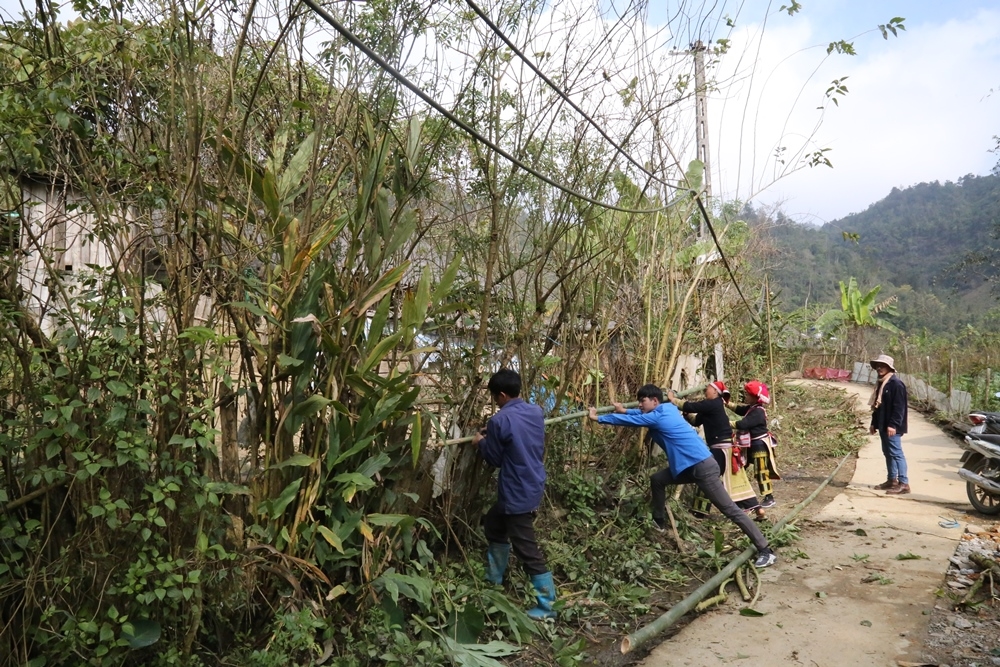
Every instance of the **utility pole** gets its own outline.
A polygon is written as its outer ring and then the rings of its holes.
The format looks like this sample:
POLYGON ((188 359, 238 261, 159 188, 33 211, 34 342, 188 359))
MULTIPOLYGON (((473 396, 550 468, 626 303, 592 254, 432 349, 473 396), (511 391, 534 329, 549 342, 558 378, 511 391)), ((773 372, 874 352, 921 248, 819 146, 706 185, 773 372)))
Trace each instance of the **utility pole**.
MULTIPOLYGON (((694 57, 695 65, 696 137, 696 157, 703 165, 702 195, 706 210, 711 210, 710 201, 712 196, 711 173, 708 126, 707 97, 704 54, 707 49, 704 43, 699 40, 690 45, 690 51, 694 57)), ((716 378, 724 381, 723 346, 717 332, 714 350, 716 378)), ((701 219, 699 225, 699 240, 705 239, 707 231, 705 220, 701 219)), ((703 312, 703 321, 707 321, 717 310, 714 303, 709 312, 703 312)))
MULTIPOLYGON (((690 48, 695 60, 696 128, 696 157, 704 165, 703 180, 703 190, 706 208, 710 210, 708 203, 712 196, 710 155, 709 146, 707 100, 704 54, 707 49, 703 42, 699 40, 692 44, 690 48)), ((704 238, 706 231, 703 219, 700 225, 699 237, 704 238)))

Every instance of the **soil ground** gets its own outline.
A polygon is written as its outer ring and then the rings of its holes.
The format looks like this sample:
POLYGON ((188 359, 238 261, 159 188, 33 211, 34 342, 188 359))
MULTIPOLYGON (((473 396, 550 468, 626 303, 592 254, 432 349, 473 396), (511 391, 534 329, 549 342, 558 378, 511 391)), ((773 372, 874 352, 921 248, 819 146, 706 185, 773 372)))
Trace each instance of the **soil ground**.
MULTIPOLYGON (((957 476, 961 451, 955 440, 911 408, 909 432, 904 438, 913 494, 893 497, 872 488, 885 479, 884 458, 875 435, 796 521, 801 533, 797 543, 779 550, 779 563, 762 573, 761 594, 754 607, 762 617, 740 616, 741 602, 732 594, 727 605, 687 619, 665 633, 659 646, 644 648, 629 656, 612 657, 618 642, 591 656, 600 665, 640 664, 649 667, 681 665, 842 665, 967 667, 1000 664, 1000 616, 992 604, 955 605, 965 592, 945 579, 957 547, 968 524, 991 525, 986 518, 974 515, 965 495, 964 483, 957 476), (953 518, 959 525, 950 529, 939 524, 953 518)), ((805 462, 783 469, 784 479, 775 486, 780 506, 770 513, 774 521, 814 490, 832 470, 831 461, 805 462)), ((856 409, 863 412, 871 387, 825 382, 825 386, 838 386, 859 397, 856 409)), ((958 567, 951 566, 953 580, 958 567)))

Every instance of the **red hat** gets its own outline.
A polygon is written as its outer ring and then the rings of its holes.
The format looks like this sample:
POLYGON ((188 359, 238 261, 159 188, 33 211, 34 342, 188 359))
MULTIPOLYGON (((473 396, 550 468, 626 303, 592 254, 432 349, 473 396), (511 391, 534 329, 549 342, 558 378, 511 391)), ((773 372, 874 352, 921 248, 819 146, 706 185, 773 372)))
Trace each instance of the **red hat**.
POLYGON ((757 380, 753 380, 744 384, 744 390, 750 395, 756 398, 758 403, 764 404, 768 404, 770 400, 768 387, 763 383, 757 380))
POLYGON ((720 395, 726 395, 730 394, 723 381, 719 380, 716 380, 708 384, 717 390, 720 395))

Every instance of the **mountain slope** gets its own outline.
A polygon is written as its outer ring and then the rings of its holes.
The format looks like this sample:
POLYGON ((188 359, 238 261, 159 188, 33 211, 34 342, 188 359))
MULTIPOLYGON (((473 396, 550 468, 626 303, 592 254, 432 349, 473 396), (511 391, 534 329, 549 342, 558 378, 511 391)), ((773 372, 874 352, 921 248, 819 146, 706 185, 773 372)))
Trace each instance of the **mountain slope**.
POLYGON ((965 176, 956 183, 924 183, 902 190, 894 188, 889 195, 861 212, 819 227, 795 224, 779 218, 778 224, 769 225, 766 232, 776 249, 776 264, 771 272, 773 282, 782 288, 783 303, 792 308, 816 302, 835 302, 838 298, 838 282, 854 275, 862 287, 883 286, 883 295, 897 294, 900 314, 896 321, 905 329, 925 327, 934 331, 945 331, 978 321, 976 309, 968 307, 970 299, 981 309, 998 305, 986 285, 1000 274, 996 267, 1000 254, 1000 241, 994 236, 1000 228, 1000 176, 965 176), (977 265, 968 263, 973 255, 987 260, 977 265))

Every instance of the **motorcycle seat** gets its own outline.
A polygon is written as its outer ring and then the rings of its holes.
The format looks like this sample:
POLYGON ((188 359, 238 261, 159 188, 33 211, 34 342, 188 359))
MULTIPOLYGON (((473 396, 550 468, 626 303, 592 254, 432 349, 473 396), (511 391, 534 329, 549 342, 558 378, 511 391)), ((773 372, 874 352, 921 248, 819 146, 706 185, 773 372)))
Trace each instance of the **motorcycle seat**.
POLYGON ((983 433, 978 434, 970 434, 966 436, 974 439, 978 439, 995 445, 1000 445, 1000 435, 991 434, 983 433))

